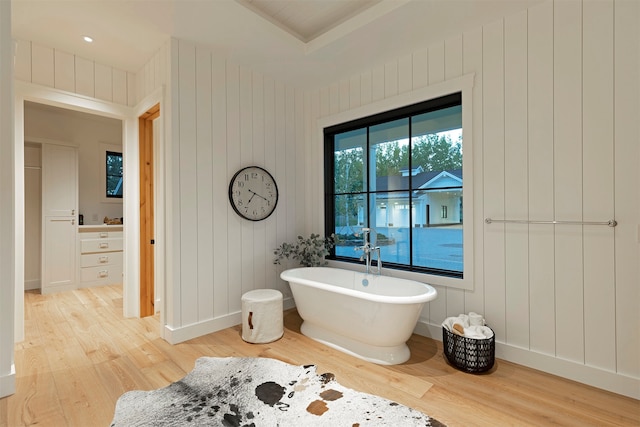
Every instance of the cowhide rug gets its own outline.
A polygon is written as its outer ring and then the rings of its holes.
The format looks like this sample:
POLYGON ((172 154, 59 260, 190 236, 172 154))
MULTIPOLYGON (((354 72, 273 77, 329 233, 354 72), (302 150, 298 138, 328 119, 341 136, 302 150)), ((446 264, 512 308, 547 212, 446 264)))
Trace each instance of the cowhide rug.
POLYGON ((118 400, 111 426, 239 426, 255 427, 296 426, 444 426, 440 422, 420 412, 381 397, 363 393, 341 386, 330 373, 317 374, 315 365, 295 366, 270 358, 218 358, 202 357, 197 360, 194 370, 181 380, 161 389, 150 391, 131 391, 124 394, 118 400))

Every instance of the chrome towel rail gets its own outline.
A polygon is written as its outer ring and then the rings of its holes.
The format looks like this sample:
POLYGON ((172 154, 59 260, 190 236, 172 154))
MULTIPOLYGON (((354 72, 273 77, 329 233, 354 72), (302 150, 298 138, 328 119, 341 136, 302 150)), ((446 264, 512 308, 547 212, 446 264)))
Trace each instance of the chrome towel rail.
POLYGON ((486 218, 484 222, 488 224, 495 223, 508 223, 531 224, 559 224, 582 225, 606 225, 610 227, 616 227, 618 224, 616 220, 612 219, 608 221, 554 221, 519 220, 498 219, 486 218))

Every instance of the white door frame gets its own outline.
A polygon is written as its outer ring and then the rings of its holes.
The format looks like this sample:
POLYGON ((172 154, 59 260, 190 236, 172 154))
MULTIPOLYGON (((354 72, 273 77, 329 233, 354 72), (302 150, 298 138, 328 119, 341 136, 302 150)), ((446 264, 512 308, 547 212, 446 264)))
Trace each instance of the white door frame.
MULTIPOLYGON (((163 89, 159 89, 142 101, 134 108, 29 83, 14 81, 15 143, 14 147, 15 189, 18 200, 22 199, 24 194, 24 116, 24 102, 29 101, 92 114, 123 120, 124 175, 132 178, 124 180, 124 191, 126 195, 123 202, 123 214, 125 219, 124 248, 123 307, 123 316, 128 317, 139 317, 139 201, 138 128, 137 119, 139 111, 144 111, 162 100, 163 89)), ((16 231, 15 252, 15 284, 16 288, 15 323, 15 342, 24 341, 24 203, 15 203, 15 227, 16 231)), ((165 265, 164 251, 156 251, 157 266, 165 265)), ((161 336, 163 332, 164 301, 161 313, 161 336)), ((164 230, 164 224, 158 222, 156 230, 164 230)), ((163 207, 156 202, 157 211, 164 212, 163 207)), ((164 278, 163 272, 159 272, 158 278, 164 278)), ((156 282, 164 284, 164 280, 156 282)), ((160 145, 159 150, 164 150, 160 145)))

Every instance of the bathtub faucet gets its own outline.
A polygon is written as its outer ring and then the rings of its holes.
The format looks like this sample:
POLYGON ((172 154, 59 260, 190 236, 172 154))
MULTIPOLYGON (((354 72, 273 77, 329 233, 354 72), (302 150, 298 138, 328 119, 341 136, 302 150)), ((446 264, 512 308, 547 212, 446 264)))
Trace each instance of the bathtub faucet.
POLYGON ((377 264, 377 268, 375 273, 379 275, 381 273, 382 263, 380 255, 380 246, 372 246, 370 242, 370 236, 371 228, 362 228, 363 236, 363 246, 359 246, 354 248, 355 251, 362 251, 363 253, 361 257, 360 256, 360 261, 366 261, 366 272, 368 275, 371 271, 371 253, 374 252, 376 253, 377 264))

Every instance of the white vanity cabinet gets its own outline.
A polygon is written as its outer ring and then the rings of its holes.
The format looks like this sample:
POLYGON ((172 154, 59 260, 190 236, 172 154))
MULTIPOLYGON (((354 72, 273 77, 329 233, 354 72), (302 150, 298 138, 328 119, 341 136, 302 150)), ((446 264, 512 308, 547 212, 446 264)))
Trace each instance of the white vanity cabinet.
POLYGON ((90 226, 78 226, 79 268, 79 274, 80 280, 79 287, 86 287, 122 283, 123 277, 123 226, 90 226))

